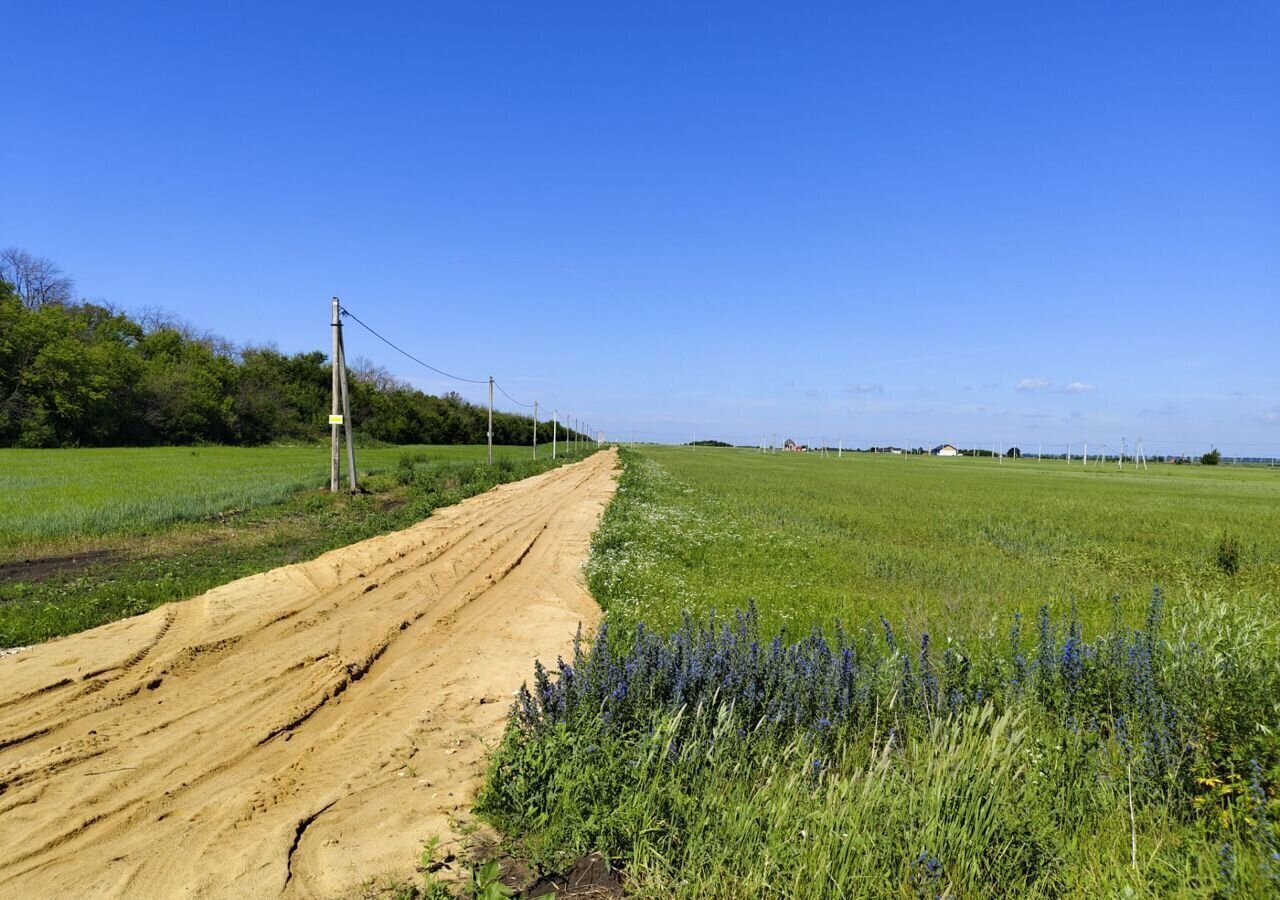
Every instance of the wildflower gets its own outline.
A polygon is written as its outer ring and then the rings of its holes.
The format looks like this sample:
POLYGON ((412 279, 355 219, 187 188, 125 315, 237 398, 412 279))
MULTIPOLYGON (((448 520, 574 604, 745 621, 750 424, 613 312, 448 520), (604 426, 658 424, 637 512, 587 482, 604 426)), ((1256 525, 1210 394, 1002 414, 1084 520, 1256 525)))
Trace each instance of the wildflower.
POLYGON ((1081 645, 1080 627, 1078 622, 1073 621, 1069 628, 1067 637, 1063 644, 1059 662, 1059 669, 1063 683, 1069 695, 1073 696, 1079 688, 1083 672, 1081 645))
POLYGON ((1235 878, 1235 865, 1236 861, 1231 842, 1223 842, 1219 849, 1219 875, 1222 884, 1229 888, 1233 885, 1235 878))
POLYGON ((882 614, 880 618, 884 631, 886 643, 891 651, 896 651, 897 647, 896 640, 891 625, 887 619, 882 614))
POLYGON ((940 897, 939 886, 944 874, 942 864, 933 854, 926 850, 922 850, 914 861, 912 869, 912 880, 918 898, 940 897))

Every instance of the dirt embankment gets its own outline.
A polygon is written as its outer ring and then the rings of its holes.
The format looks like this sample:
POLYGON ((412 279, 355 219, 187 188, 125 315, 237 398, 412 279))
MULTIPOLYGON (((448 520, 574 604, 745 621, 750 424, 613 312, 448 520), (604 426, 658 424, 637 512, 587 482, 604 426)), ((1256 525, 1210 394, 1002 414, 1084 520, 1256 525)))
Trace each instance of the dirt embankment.
POLYGON ((577 624, 592 628, 599 614, 580 577, 591 534, 615 486, 616 453, 601 453, 577 464, 492 490, 404 530, 227 585, 189 601, 0 658, 0 897, 88 896, 205 897, 331 896, 380 873, 410 870, 426 837, 457 838, 455 816, 467 810, 481 779, 485 749, 499 738, 512 696, 538 656, 549 662, 567 651, 577 624))

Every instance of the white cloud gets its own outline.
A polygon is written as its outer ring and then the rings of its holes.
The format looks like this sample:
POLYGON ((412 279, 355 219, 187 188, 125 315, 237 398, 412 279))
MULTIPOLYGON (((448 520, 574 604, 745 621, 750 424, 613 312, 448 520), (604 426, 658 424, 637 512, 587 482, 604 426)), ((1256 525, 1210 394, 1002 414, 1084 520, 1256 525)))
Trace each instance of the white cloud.
POLYGON ((1280 409, 1265 412, 1261 417, 1261 421, 1265 424, 1280 424, 1280 409))
POLYGON ((1067 385, 1064 390, 1069 393, 1077 393, 1090 392, 1096 390, 1096 386, 1092 384, 1076 381, 1067 385))
POLYGON ((1023 378, 1017 385, 1016 389, 1020 391, 1033 391, 1044 390, 1050 386, 1050 380, 1043 378, 1023 378))
POLYGON ((845 389, 852 393, 884 393, 883 385, 875 383, 861 383, 857 384, 850 384, 845 389))

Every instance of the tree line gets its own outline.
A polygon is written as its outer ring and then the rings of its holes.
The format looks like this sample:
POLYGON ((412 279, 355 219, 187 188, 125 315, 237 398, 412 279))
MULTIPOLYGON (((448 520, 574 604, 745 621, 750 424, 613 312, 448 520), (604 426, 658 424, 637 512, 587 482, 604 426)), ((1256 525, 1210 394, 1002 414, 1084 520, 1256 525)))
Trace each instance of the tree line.
MULTIPOLYGON (((175 445, 206 442, 239 445, 321 440, 327 436, 331 394, 331 360, 321 351, 286 354, 271 346, 241 347, 155 312, 130 315, 102 303, 70 301, 72 285, 52 263, 11 249, 0 254, 0 447, 43 447, 175 445), (15 275, 14 260, 28 269, 15 275)), ((485 443, 488 410, 452 393, 437 397, 419 391, 372 364, 356 360, 348 367, 353 419, 361 436, 391 443, 485 443)), ((501 444, 528 444, 532 438, 531 417, 494 412, 494 442, 501 444)), ((539 442, 551 442, 552 424, 539 425, 539 442)))

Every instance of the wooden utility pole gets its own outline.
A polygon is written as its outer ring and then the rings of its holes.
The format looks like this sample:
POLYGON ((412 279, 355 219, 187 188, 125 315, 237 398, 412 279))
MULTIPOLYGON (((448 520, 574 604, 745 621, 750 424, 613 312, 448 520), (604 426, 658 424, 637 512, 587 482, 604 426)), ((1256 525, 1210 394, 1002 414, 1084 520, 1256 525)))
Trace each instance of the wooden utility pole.
POLYGON ((489 402, 488 415, 488 428, 487 432, 488 450, 487 458, 490 465, 493 463, 493 402, 494 380, 491 375, 488 380, 488 398, 489 402))
POLYGON ((533 459, 537 460, 538 432, 538 402, 536 399, 534 404, 533 425, 533 459))
POLYGON ((329 421, 331 429, 331 476, 330 483, 331 491, 336 493, 339 489, 340 465, 340 428, 341 422, 339 393, 341 388, 339 378, 340 312, 339 299, 335 296, 331 300, 332 372, 332 387, 331 410, 329 421))
POLYGON ((342 399, 343 428, 345 433, 350 491, 354 494, 359 491, 354 451, 353 432, 345 357, 345 347, 341 332, 341 325, 339 325, 339 377, 342 399))
POLYGON ((359 490, 355 462, 351 415, 340 317, 341 311, 339 298, 333 297, 331 301, 332 363, 332 396, 329 422, 331 429, 331 473, 330 486, 331 492, 338 492, 340 482, 340 446, 342 434, 345 430, 350 489, 353 493, 359 490))

